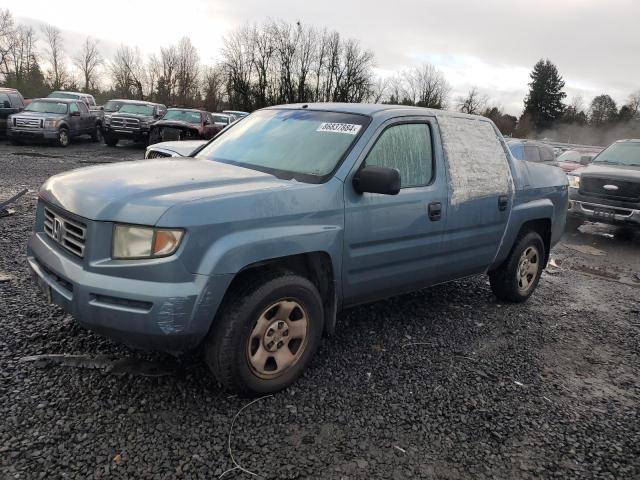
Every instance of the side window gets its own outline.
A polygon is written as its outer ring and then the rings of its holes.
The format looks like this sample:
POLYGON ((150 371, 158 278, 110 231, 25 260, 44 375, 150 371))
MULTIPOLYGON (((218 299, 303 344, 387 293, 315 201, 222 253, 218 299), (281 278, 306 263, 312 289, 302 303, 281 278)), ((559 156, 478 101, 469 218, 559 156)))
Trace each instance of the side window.
POLYGON ((403 124, 389 127, 382 133, 369 153, 365 161, 365 165, 395 168, 399 170, 401 178, 401 188, 407 188, 428 185, 432 180, 434 168, 431 133, 429 125, 425 123, 418 123, 414 124, 403 124))
POLYGON ((4 93, 0 93, 0 108, 11 108, 11 103, 8 95, 4 93))
POLYGON ((79 111, 77 103, 76 104, 75 102, 70 104, 69 112, 72 114, 79 111))
POLYGON ((80 102, 77 104, 81 113, 88 113, 89 111, 88 107, 87 106, 84 102, 80 102))
POLYGON ((553 162, 555 159, 555 155, 552 148, 542 146, 540 149, 541 158, 543 162, 553 162))
POLYGON ((11 99, 12 106, 17 108, 22 107, 23 107, 23 102, 20 96, 16 94, 9 94, 9 96, 11 99))
POLYGON ((524 148, 525 156, 525 160, 535 162, 539 162, 541 161, 539 149, 537 146, 527 145, 525 145, 524 148))

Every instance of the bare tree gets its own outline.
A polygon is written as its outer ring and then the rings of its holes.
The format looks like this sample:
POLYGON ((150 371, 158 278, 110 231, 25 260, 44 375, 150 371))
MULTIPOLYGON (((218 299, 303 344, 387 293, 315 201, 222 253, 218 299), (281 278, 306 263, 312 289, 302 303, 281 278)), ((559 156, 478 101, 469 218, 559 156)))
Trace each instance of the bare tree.
POLYGON ((199 84, 199 65, 200 65, 198 53, 188 37, 183 37, 179 42, 176 49, 177 55, 176 84, 176 103, 180 105, 186 105, 191 104, 198 94, 199 84))
POLYGON ((120 97, 144 100, 146 96, 147 79, 145 67, 143 63, 139 49, 121 45, 109 66, 109 70, 114 89, 120 97))
POLYGON ((223 110, 224 100, 224 75, 221 68, 217 66, 206 68, 203 74, 203 107, 212 112, 223 110))
POLYGON ((82 46, 81 50, 74 60, 75 64, 81 72, 84 80, 84 91, 86 92, 94 90, 98 87, 98 80, 97 76, 99 67, 103 64, 103 59, 101 54, 98 49, 98 41, 87 37, 82 46))
POLYGON ((13 17, 11 13, 8 9, 0 10, 0 65, 2 65, 4 70, 6 70, 10 55, 15 43, 15 29, 13 17))
POLYGON ((488 101, 488 97, 480 93, 476 87, 472 87, 469 91, 466 96, 457 98, 457 107, 459 112, 474 115, 480 114, 485 108, 488 101))
POLYGON ((58 90, 63 88, 70 78, 65 60, 65 55, 63 41, 61 33, 57 27, 47 24, 42 27, 42 32, 45 36, 46 48, 45 53, 50 66, 48 74, 50 86, 53 90, 58 90))
POLYGON ((450 87, 443 74, 432 65, 426 63, 417 67, 407 73, 407 90, 409 97, 416 106, 441 109, 446 108, 450 87))
POLYGON ((631 111, 634 118, 638 118, 640 115, 640 90, 630 94, 627 104, 631 111))

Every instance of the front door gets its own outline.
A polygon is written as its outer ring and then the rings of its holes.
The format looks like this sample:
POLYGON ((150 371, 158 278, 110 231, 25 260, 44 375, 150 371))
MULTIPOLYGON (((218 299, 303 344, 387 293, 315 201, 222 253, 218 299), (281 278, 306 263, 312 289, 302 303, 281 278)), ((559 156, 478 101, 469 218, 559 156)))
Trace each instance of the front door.
POLYGON ((77 136, 83 133, 82 128, 83 130, 82 120, 79 108, 77 102, 69 103, 69 111, 70 115, 69 120, 69 125, 70 135, 73 137, 77 136))
POLYGON ((353 187, 351 182, 353 171, 345 185, 345 229, 343 271, 343 295, 345 306, 385 297, 431 284, 436 282, 441 269, 438 263, 447 203, 446 176, 436 133, 437 129, 431 118, 414 117, 400 121, 392 121, 382 125, 363 153, 361 166, 370 165, 391 167, 400 170, 402 188, 397 196, 368 193, 358 193, 353 187))

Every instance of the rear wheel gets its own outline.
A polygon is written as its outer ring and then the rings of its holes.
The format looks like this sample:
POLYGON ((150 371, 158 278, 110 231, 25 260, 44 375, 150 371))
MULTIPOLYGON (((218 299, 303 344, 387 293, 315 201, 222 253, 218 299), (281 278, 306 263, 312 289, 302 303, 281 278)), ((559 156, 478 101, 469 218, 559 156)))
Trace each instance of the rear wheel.
POLYGON ((63 127, 59 129, 58 134, 57 142, 59 146, 63 147, 67 147, 70 143, 70 141, 69 132, 67 128, 63 127))
POLYGON ((91 135, 91 139, 95 142, 102 142, 104 138, 102 129, 101 125, 97 124, 94 130, 91 135))
POLYGON ((321 298, 315 286, 307 279, 293 274, 276 272, 258 276, 249 286, 231 293, 205 343, 205 360, 216 377, 227 389, 250 395, 261 395, 276 392, 289 386, 301 375, 313 356, 319 343, 323 326, 323 310, 321 298))
POLYGON ((527 231, 520 234, 516 241, 513 249, 506 261, 496 270, 489 274, 492 291, 501 300, 518 303, 526 301, 532 294, 537 286, 543 270, 546 256, 544 244, 539 234, 534 231, 527 231))

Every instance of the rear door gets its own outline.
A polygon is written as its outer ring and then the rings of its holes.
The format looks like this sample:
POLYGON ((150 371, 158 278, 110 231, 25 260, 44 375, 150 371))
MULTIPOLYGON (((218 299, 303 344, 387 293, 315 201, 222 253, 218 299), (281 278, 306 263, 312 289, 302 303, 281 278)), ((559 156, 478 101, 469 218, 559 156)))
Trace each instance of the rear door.
POLYGON ((78 106, 80 113, 81 125, 82 133, 92 133, 95 127, 95 115, 89 111, 88 105, 84 102, 78 102, 78 106))
POLYGON ((69 117, 70 135, 75 136, 81 135, 83 132, 83 128, 82 119, 80 111, 78 104, 83 102, 73 102, 69 104, 69 117))
POLYGON ((484 272, 492 264, 502 240, 509 216, 513 193, 513 186, 510 167, 507 157, 507 147, 498 136, 491 122, 461 117, 440 117, 439 121, 443 137, 443 143, 447 158, 447 164, 449 175, 449 202, 444 235, 442 258, 446 261, 446 268, 451 278, 459 278, 484 272))
POLYGON ((370 165, 391 167, 399 170, 402 180, 400 193, 394 196, 369 193, 360 194, 353 188, 352 179, 358 168, 352 172, 345 184, 345 256, 343 264, 343 293, 345 304, 354 304, 399 293, 435 283, 441 270, 440 257, 444 219, 446 215, 446 181, 441 151, 434 119, 429 117, 412 117, 406 119, 389 121, 380 127, 361 155, 359 167, 370 165))

